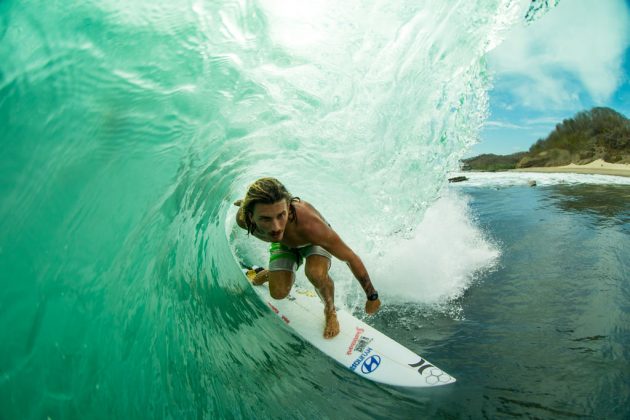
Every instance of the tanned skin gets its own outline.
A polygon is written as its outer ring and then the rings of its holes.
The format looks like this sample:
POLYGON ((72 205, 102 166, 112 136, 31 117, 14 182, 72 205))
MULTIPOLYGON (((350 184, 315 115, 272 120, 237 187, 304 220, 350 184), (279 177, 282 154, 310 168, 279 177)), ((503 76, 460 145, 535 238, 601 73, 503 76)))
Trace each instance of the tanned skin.
MULTIPOLYGON (((245 216, 257 226, 252 235, 266 242, 278 242, 291 248, 295 248, 309 244, 321 246, 339 260, 346 262, 368 297, 375 292, 367 271, 362 261, 342 240, 339 236, 323 219, 318 211, 311 205, 304 201, 292 202, 297 216, 296 220, 289 221, 289 209, 286 201, 282 200, 272 204, 256 203, 252 214, 243 214, 242 207, 237 214, 237 223, 241 228, 246 229, 245 216)), ((328 274, 330 261, 326 258, 318 255, 312 255, 306 258, 305 267, 306 276, 318 291, 324 302, 325 323, 324 334, 325 339, 334 337, 340 332, 334 304, 334 283, 328 274)), ((252 282, 258 286, 268 281, 271 296, 276 299, 284 299, 289 293, 296 277, 292 271, 272 271, 264 270, 259 272, 252 282)), ((366 300, 365 313, 372 314, 378 310, 381 304, 380 299, 374 301, 366 300)), ((240 200, 233 204, 240 206, 240 200)))

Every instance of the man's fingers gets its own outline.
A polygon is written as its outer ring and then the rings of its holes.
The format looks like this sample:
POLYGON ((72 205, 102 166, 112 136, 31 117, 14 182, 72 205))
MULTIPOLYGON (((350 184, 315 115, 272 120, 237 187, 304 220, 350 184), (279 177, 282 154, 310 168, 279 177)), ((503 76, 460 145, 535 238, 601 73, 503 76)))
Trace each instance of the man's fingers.
POLYGON ((378 311, 381 305, 380 299, 378 299, 374 301, 366 301, 365 310, 367 314, 373 314, 378 311))

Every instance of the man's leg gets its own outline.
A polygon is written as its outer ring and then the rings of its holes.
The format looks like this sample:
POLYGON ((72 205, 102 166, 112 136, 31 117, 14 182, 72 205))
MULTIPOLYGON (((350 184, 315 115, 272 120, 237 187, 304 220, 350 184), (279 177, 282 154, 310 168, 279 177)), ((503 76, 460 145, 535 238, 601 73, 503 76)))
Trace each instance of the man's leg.
POLYGON ((306 258, 305 273, 307 277, 317 290, 325 305, 324 311, 325 319, 324 338, 331 338, 335 336, 339 333, 339 325, 336 314, 334 302, 334 283, 328 274, 330 263, 330 259, 320 255, 311 255, 306 258))
POLYGON ((271 297, 275 299, 284 299, 289 293, 293 285, 295 278, 295 274, 291 271, 275 271, 263 270, 258 273, 252 282, 256 285, 261 285, 268 281, 269 281, 269 289, 271 297))
POLYGON ((255 285, 261 285, 268 281, 270 293, 271 297, 275 299, 284 299, 289 293, 293 285, 295 278, 295 272, 300 264, 301 256, 295 251, 279 243, 272 243, 269 250, 270 251, 269 268, 258 273, 252 282, 255 285))

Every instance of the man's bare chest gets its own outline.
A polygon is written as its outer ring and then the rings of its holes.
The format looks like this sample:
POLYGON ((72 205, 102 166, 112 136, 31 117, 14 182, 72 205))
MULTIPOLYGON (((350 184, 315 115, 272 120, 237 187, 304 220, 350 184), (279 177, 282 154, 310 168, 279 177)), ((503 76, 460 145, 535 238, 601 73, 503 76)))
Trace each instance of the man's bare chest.
POLYGON ((286 229, 283 239, 279 242, 291 248, 297 248, 302 246, 309 245, 310 243, 309 239, 301 232, 296 228, 291 229, 286 229))

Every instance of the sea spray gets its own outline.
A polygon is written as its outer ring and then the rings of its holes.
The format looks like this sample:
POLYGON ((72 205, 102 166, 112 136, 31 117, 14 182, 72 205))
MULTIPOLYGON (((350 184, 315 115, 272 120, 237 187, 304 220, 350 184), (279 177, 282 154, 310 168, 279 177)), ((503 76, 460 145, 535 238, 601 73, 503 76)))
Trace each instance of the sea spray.
POLYGON ((500 252, 497 246, 474 222, 474 217, 469 210, 467 200, 464 196, 448 190, 444 196, 437 200, 425 213, 412 238, 401 238, 388 242, 383 250, 380 262, 375 271, 376 277, 384 283, 384 295, 395 301, 429 304, 442 304, 460 298, 480 270, 490 269, 498 260, 500 252))

